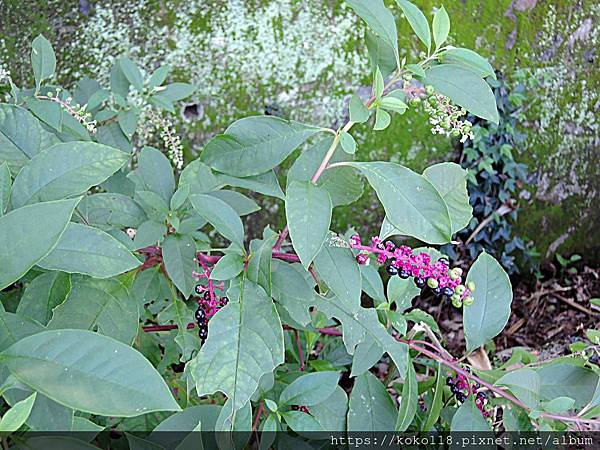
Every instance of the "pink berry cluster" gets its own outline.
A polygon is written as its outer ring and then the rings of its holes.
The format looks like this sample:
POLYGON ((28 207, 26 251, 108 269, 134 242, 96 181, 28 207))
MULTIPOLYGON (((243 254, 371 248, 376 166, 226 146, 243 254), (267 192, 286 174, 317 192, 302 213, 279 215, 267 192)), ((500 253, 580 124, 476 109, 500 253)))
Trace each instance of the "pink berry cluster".
POLYGON ((416 286, 421 289, 431 289, 434 295, 448 297, 455 307, 468 306, 475 302, 472 293, 475 288, 474 282, 469 282, 465 286, 462 282, 463 271, 460 267, 450 268, 449 260, 444 257, 434 262, 429 254, 423 252, 415 254, 412 248, 404 245, 398 247, 391 241, 384 242, 378 237, 372 237, 369 245, 363 245, 359 235, 353 235, 350 239, 350 247, 359 251, 356 257, 357 262, 362 265, 368 264, 372 255, 375 256, 376 262, 381 265, 386 264, 390 259, 390 263, 386 269, 390 276, 396 275, 404 279, 413 278, 416 286))
POLYGON ((488 402, 487 396, 484 392, 478 391, 481 386, 477 383, 470 384, 467 378, 461 374, 457 374, 456 377, 448 377, 445 383, 449 386, 452 393, 460 403, 464 402, 470 394, 475 395, 475 403, 477 407, 485 418, 489 417, 490 413, 485 409, 488 402))
POLYGON ((208 336, 208 321, 223 307, 228 304, 228 298, 224 296, 220 297, 215 293, 215 289, 219 289, 222 292, 224 288, 224 282, 216 283, 210 280, 210 270, 207 265, 201 263, 203 270, 201 273, 193 271, 193 277, 198 283, 195 287, 195 292, 198 296, 197 301, 198 307, 195 313, 195 317, 199 330, 199 337, 203 344, 208 336), (204 279, 206 279, 206 286, 200 283, 204 279))

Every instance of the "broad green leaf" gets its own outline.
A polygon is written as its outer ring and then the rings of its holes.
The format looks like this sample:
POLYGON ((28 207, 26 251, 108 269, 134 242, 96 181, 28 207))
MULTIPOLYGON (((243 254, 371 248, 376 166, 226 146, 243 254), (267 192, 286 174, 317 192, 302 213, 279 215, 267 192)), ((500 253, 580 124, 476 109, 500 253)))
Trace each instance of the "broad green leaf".
POLYGON ((144 81, 141 73, 139 69, 134 62, 130 59, 126 57, 123 57, 118 60, 123 73, 129 82, 138 92, 142 92, 144 87, 144 81))
POLYGON ((103 227, 128 228, 138 228, 147 218, 145 213, 138 203, 131 198, 125 195, 116 193, 99 193, 84 197, 78 207, 78 212, 88 225, 93 225, 103 227))
POLYGON ((425 71, 421 66, 414 64, 408 64, 404 67, 412 73, 420 77, 424 78, 426 75, 425 71))
POLYGON ((136 171, 142 184, 141 190, 146 190, 151 191, 161 196, 168 205, 175 190, 175 181, 170 161, 162 152, 152 147, 144 147, 139 155, 138 162, 138 167, 136 171))
POLYGON ((373 89, 373 95, 376 99, 380 99, 382 96, 384 91, 385 85, 384 79, 382 74, 378 67, 377 69, 376 67, 374 74, 373 89))
POLYGON ((458 409, 452 418, 451 427, 452 432, 458 431, 467 432, 481 432, 485 431, 490 432, 491 430, 490 424, 486 421, 470 396, 458 409))
POLYGON ((371 265, 361 265, 360 269, 362 277, 362 290, 370 297, 374 300, 376 305, 386 301, 383 284, 382 280, 377 270, 378 269, 371 265))
POLYGON ((594 391, 598 383, 598 374, 588 369, 565 363, 554 363, 542 367, 536 370, 541 379, 540 393, 543 401, 549 401, 558 397, 569 397, 575 400, 575 408, 581 408, 587 404, 593 399, 594 391))
POLYGON ((396 0, 396 2, 402 10, 408 21, 411 27, 419 39, 426 45, 429 53, 431 46, 431 35, 427 19, 421 10, 411 2, 406 0, 396 0))
POLYGON ((346 418, 348 410, 348 398, 346 393, 343 388, 337 386, 333 394, 326 399, 315 405, 310 408, 310 413, 319 424, 322 429, 329 431, 343 432, 346 431, 346 418))
POLYGON ((62 329, 66 328, 96 331, 102 334, 113 338, 128 345, 132 344, 137 334, 139 317, 138 302, 122 283, 114 279, 103 280, 97 279, 83 278, 73 281, 73 286, 64 303, 54 309, 53 316, 48 325, 49 329, 62 329))
POLYGON ((134 240, 134 248, 137 249, 143 248, 148 246, 157 245, 167 233, 167 228, 164 224, 151 220, 149 220, 142 223, 137 230, 134 240))
POLYGON ((438 49, 443 45, 447 38, 449 33, 450 27, 450 19, 445 9, 442 5, 437 11, 434 17, 432 26, 433 32, 434 41, 436 45, 436 49, 438 49))
POLYGON ((183 207, 190 193, 190 189, 189 185, 184 184, 176 190, 171 198, 170 203, 170 210, 174 211, 178 210, 183 207))
POLYGON ((359 267, 351 250, 347 248, 335 247, 326 243, 321 249, 314 259, 314 265, 319 277, 334 293, 339 299, 345 302, 349 310, 358 310, 360 307, 360 300, 362 289, 362 279, 359 267))
POLYGON ((35 392, 26 399, 17 403, 10 409, 6 412, 0 421, 0 433, 11 433, 18 430, 25 422, 29 416, 33 407, 36 398, 36 394, 35 392))
POLYGON ((60 104, 53 101, 45 100, 40 100, 33 97, 26 98, 26 104, 29 110, 38 118, 45 123, 59 132, 63 132, 63 123, 66 112, 64 112, 60 104))
POLYGON ((33 319, 44 325, 48 323, 52 316, 52 310, 59 305, 64 302, 71 288, 70 275, 62 272, 50 272, 39 275, 28 284, 19 302, 17 309, 17 314, 33 319))
POLYGON ((241 220, 233 208, 222 200, 210 195, 196 194, 190 196, 190 200, 197 213, 211 224, 217 232, 232 242, 243 246, 244 230, 241 220))
POLYGON ((472 217, 472 208, 469 201, 469 195, 467 189, 467 171, 455 163, 445 162, 428 167, 423 173, 423 176, 429 180, 436 188, 444 200, 448 208, 452 224, 451 229, 452 235, 466 227, 469 223, 472 217))
POLYGON ((211 272, 210 277, 213 280, 228 280, 234 278, 241 273, 244 268, 244 262, 242 256, 232 253, 225 255, 216 263, 211 272))
POLYGON ((356 378, 350 397, 348 415, 348 431, 353 432, 381 432, 394 430, 398 414, 393 400, 387 391, 385 387, 374 375, 367 371, 356 378))
POLYGON ((58 142, 58 139, 51 133, 44 130, 40 123, 29 111, 17 106, 4 104, 0 104, 0 160, 7 163, 12 175, 15 177, 20 170, 28 161, 42 150, 51 146, 58 142))
MULTIPOLYGON (((73 427, 74 415, 74 411, 56 402, 39 392, 37 392, 35 401, 32 410, 25 423, 31 431, 51 432, 56 431, 60 432, 71 431, 73 427)), ((5 399, 10 405, 14 405, 32 395, 35 391, 30 389, 23 385, 19 385, 18 388, 12 389, 4 394, 5 399)))
POLYGON ((384 109, 402 114, 408 109, 408 105, 401 100, 394 96, 390 95, 381 99, 379 104, 384 109))
POLYGON ((541 379, 537 372, 531 369, 524 368, 509 372, 496 381, 496 385, 507 387, 515 396, 531 409, 536 409, 540 402, 541 379))
POLYGON ((78 273, 100 278, 109 278, 131 270, 139 266, 141 262, 121 243, 109 234, 96 228, 76 223, 69 223, 65 231, 52 251, 37 263, 40 267, 50 270, 57 270, 69 273, 78 273))
POLYGON ((75 416, 73 419, 73 432, 81 432, 86 439, 92 440, 105 428, 83 417, 75 416))
POLYGON ((0 164, 0 217, 5 213, 7 209, 9 204, 10 194, 12 184, 12 180, 9 167, 6 161, 0 164))
POLYGON ((332 213, 332 204, 330 196, 326 190, 317 186, 310 182, 304 182, 292 181, 288 187, 286 195, 286 217, 293 246, 303 265, 307 268, 321 249, 327 237, 332 213))
POLYGON ((364 104, 359 96, 354 93, 351 97, 349 104, 349 111, 350 121, 356 123, 363 123, 367 121, 370 116, 370 112, 368 108, 364 104))
POLYGON ((167 203, 160 195, 152 191, 146 190, 136 190, 134 197, 134 199, 144 210, 148 218, 155 220, 162 223, 166 221, 169 211, 169 207, 167 203))
POLYGON ((209 194, 222 200, 233 208, 239 216, 244 216, 260 210, 260 206, 252 199, 238 192, 229 190, 218 190, 209 194))
POLYGON ((542 404, 543 410, 552 413, 562 413, 569 410, 573 408, 574 404, 574 399, 567 397, 558 397, 542 404))
POLYGON ((16 342, 23 338, 40 332, 44 330, 44 328, 41 324, 30 318, 8 312, 0 312, 0 351, 2 351, 9 347, 16 342))
MULTIPOLYGON (((328 170, 323 173, 316 184, 327 191, 330 195, 333 206, 349 204, 360 198, 363 192, 363 182, 361 178, 352 168, 339 167, 334 170, 328 170)), ((303 181, 308 182, 316 172, 332 143, 333 139, 331 136, 321 140, 303 152, 296 160, 288 172, 287 177, 288 184, 294 181, 303 181)), ((347 161, 352 157, 343 152, 336 152, 331 159, 331 163, 347 161)))
POLYGON ((269 171, 278 165, 308 138, 321 131, 319 128, 281 119, 273 116, 256 116, 242 119, 235 122, 222 135, 218 135, 209 142, 201 154, 201 160, 208 165, 219 172, 238 177, 254 176, 269 171))
POLYGON ((34 204, 14 210, 5 215, 0 217, 0 264, 0 289, 3 289, 19 279, 40 260, 53 250, 66 228, 79 199, 72 199, 34 204))
POLYGON ((491 256, 483 251, 479 256, 468 272, 466 281, 475 283, 476 288, 472 295, 475 300, 472 305, 464 307, 463 318, 464 332, 468 351, 472 351, 497 335, 502 331, 508 321, 510 314, 513 295, 509 277, 498 262, 491 256))
POLYGON ((55 145, 39 153, 19 172, 14 181, 11 198, 11 203, 15 208, 34 203, 60 199, 85 193, 92 186, 98 185, 107 179, 127 162, 128 156, 119 150, 100 144, 89 142, 68 142, 55 145))
POLYGON ((190 193, 202 194, 214 190, 219 184, 219 182, 209 167, 198 159, 197 159, 186 165, 182 172, 179 179, 179 187, 187 185, 189 188, 190 193))
POLYGON ((194 93, 195 89, 193 85, 186 83, 182 83, 178 82, 176 83, 172 83, 154 90, 159 92, 155 96, 166 98, 165 99, 170 102, 176 102, 190 96, 194 93))
POLYGON ((158 316, 160 323, 165 323, 170 321, 177 325, 177 335, 174 339, 182 353, 181 362, 188 362, 200 349, 201 343, 196 329, 189 330, 187 326, 193 316, 193 313, 184 302, 178 298, 174 298, 166 309, 163 309, 158 316))
POLYGON ((348 132, 341 131, 340 134, 340 143, 342 148, 346 153, 350 154, 354 154, 356 151, 356 143, 354 139, 351 134, 347 133, 348 132))
POLYGON ((472 50, 464 48, 450 48, 441 55, 441 58, 444 63, 457 64, 465 67, 471 70, 483 78, 490 76, 496 79, 496 75, 494 70, 490 63, 484 58, 472 50))
POLYGON ((358 16, 365 21, 368 27, 388 45, 393 48, 397 60, 398 48, 398 39, 395 20, 392 14, 384 4, 383 0, 345 0, 358 16))
POLYGON ((398 62, 396 49, 370 30, 367 28, 365 35, 365 39, 371 63, 371 72, 375 72, 376 69, 379 68, 384 78, 393 73, 397 69, 398 62))
POLYGON ((427 69, 425 83, 433 85, 436 91, 450 98, 450 100, 475 115, 482 118, 498 124, 499 120, 495 97, 489 85, 478 75, 471 70, 455 64, 443 64, 427 69))
POLYGON ((403 166, 392 163, 380 162, 367 162, 353 163, 345 163, 357 168, 365 175, 383 205, 388 220, 403 234, 414 237, 428 243, 442 244, 451 241, 451 222, 448 209, 443 199, 434 186, 424 177, 403 166))
POLYGON ((445 368, 438 361, 436 373, 437 371, 436 383, 434 389, 434 396, 429 411, 426 423, 423 427, 423 431, 427 432, 432 431, 439 418, 443 406, 444 396, 444 389, 446 377, 445 374, 445 368))
POLYGON ((390 114, 386 111, 380 108, 376 109, 376 118, 373 130, 378 131, 384 130, 389 126, 391 122, 391 118, 390 114))
POLYGON ((252 281, 263 287, 269 296, 272 296, 272 272, 271 268, 272 262, 272 249, 279 236, 267 227, 263 233, 263 240, 253 239, 250 243, 250 253, 251 257, 247 265, 246 272, 246 276, 252 281))
POLYGON ((194 260, 196 257, 196 246, 194 240, 189 236, 168 235, 164 240, 162 246, 162 253, 166 271, 169 276, 175 285, 187 299, 192 293, 196 284, 194 279, 192 273, 196 267, 194 260))
POLYGON ((305 271, 303 267, 299 264, 288 264, 281 261, 272 260, 272 270, 271 274, 272 284, 272 297, 287 313, 293 321, 297 322, 300 326, 305 326, 310 323, 311 317, 308 310, 314 297, 313 288, 301 274, 300 270, 305 271))
POLYGON ((409 360, 407 366, 407 370, 402 391, 400 406, 396 423, 395 431, 400 432, 404 432, 411 424, 415 416, 418 405, 418 387, 415 370, 412 361, 409 360))
POLYGON ((316 372, 303 375, 296 379, 283 390, 280 396, 278 404, 281 406, 286 405, 303 405, 309 407, 320 403, 332 395, 337 388, 340 375, 338 372, 333 372, 327 371, 325 372, 316 372))
POLYGON ((297 433, 302 434, 302 432, 322 432, 326 431, 312 415, 299 411, 290 410, 281 414, 290 429, 297 433))
POLYGON ((114 64, 111 69, 110 78, 110 87, 113 94, 114 95, 120 96, 123 100, 127 98, 129 91, 130 83, 123 71, 118 59, 114 64))
POLYGON ((217 180, 225 185, 251 190, 257 193, 282 199, 284 199, 285 196, 280 186, 274 170, 267 171, 269 172, 254 176, 240 178, 218 173, 215 175, 217 180))
POLYGON ((19 341, 0 354, 0 360, 18 380, 67 407, 97 415, 121 417, 132 417, 156 411, 176 411, 180 410, 165 382, 159 374, 141 354, 132 348, 115 340, 90 331, 74 330, 52 330, 30 336, 19 341))
POLYGON ((367 340, 357 345, 353 356, 352 362, 351 377, 358 376, 369 370, 372 367, 380 360, 384 353, 384 351, 375 340, 367 340))
POLYGON ((194 362, 192 370, 198 395, 212 394, 217 391, 223 392, 232 402, 232 409, 234 413, 246 405, 259 385, 260 379, 264 374, 272 372, 278 365, 284 362, 283 330, 276 309, 262 288, 249 280, 243 279, 242 284, 228 291, 230 302, 210 320, 208 338, 194 362))
POLYGON ((389 303, 396 303, 396 310, 402 312, 411 307, 413 299, 420 294, 420 289, 415 286, 414 282, 410 279, 403 279, 397 276, 394 276, 389 279, 387 286, 387 296, 389 303))
POLYGON ((153 89, 163 84, 167 77, 171 69, 171 66, 167 64, 161 66, 154 71, 150 77, 148 84, 149 89, 153 89))
POLYGON ((113 122, 106 125, 99 126, 95 135, 97 141, 102 144, 119 149, 126 154, 132 154, 133 147, 130 141, 124 133, 119 123, 113 122))
POLYGON ((118 114, 118 122, 121 129, 130 141, 131 140, 136 130, 138 124, 139 116, 136 112, 132 110, 122 111, 118 114))
POLYGON ((49 41, 43 35, 38 35, 32 42, 31 60, 36 86, 36 92, 40 90, 41 81, 51 78, 55 71, 56 67, 56 59, 54 51, 49 41))

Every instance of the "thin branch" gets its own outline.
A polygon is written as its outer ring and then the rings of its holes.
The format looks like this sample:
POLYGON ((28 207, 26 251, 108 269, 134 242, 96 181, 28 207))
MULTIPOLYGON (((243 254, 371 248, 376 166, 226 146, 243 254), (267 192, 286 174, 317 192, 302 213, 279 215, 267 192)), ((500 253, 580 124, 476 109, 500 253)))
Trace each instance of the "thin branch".
POLYGON ((294 330, 295 337, 296 339, 297 347, 300 363, 300 371, 304 371, 305 370, 305 366, 303 353, 302 348, 300 337, 298 330, 294 330))

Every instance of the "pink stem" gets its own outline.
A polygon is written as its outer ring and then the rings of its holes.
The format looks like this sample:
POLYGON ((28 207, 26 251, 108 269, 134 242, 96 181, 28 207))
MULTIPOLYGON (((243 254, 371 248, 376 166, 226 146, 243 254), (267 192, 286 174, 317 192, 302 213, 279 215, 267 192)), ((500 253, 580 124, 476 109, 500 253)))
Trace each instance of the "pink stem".
POLYGON ((273 247, 273 251, 276 252, 280 250, 283 243, 287 237, 288 233, 289 233, 289 229, 287 225, 286 224, 284 228, 281 232, 276 242, 273 247))
POLYGON ((207 279, 207 282, 210 295, 211 302, 215 303, 215 299, 214 288, 212 280, 210 278, 210 271, 205 261, 202 256, 205 256, 201 254, 203 253, 198 253, 198 255, 197 259, 202 268, 203 269, 207 279))

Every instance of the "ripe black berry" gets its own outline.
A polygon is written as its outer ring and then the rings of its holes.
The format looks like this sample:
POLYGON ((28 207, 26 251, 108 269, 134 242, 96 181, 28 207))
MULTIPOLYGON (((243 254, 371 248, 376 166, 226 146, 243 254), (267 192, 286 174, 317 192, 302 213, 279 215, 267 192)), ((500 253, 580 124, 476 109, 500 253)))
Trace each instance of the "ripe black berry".
POLYGON ((386 270, 389 275, 393 276, 398 274, 398 268, 391 264, 388 266, 387 266, 386 270))
POLYGON ((443 264, 448 267, 449 267, 450 263, 448 259, 446 258, 441 258, 437 261, 443 264))
POLYGON ((206 290, 208 291, 205 291, 203 296, 205 300, 210 300, 210 291, 206 290))
POLYGON ((410 277, 410 273, 407 271, 403 269, 398 272, 399 277, 403 279, 408 279, 410 277))
POLYGON ((202 341, 206 340, 206 339, 208 335, 208 328, 206 325, 202 325, 199 329, 199 337, 202 341))
POLYGON ((219 304, 222 308, 223 307, 227 305, 229 300, 228 299, 227 297, 221 297, 219 304))
POLYGON ((203 289, 202 285, 199 284, 195 286, 195 290, 196 294, 201 295, 202 293, 202 287, 203 289))
POLYGON ((433 294, 437 297, 441 295, 442 293, 442 289, 438 287, 439 288, 436 288, 432 290, 433 294))
POLYGON ((196 310, 195 315, 195 317, 198 323, 204 323, 206 319, 206 314, 204 310, 200 307, 196 310))
POLYGON ((444 287, 442 291, 443 295, 450 297, 454 294, 454 290, 453 289, 449 287, 444 287))
POLYGON ((466 396, 464 394, 460 393, 458 393, 457 395, 456 393, 456 398, 460 403, 464 403, 465 399, 466 401, 466 396))
POLYGON ((446 383, 448 386, 452 386, 456 383, 455 382, 454 378, 450 377, 448 377, 447 376, 446 383))
POLYGON ((416 286, 421 289, 425 287, 426 283, 426 280, 422 278, 417 277, 414 281, 416 286))

